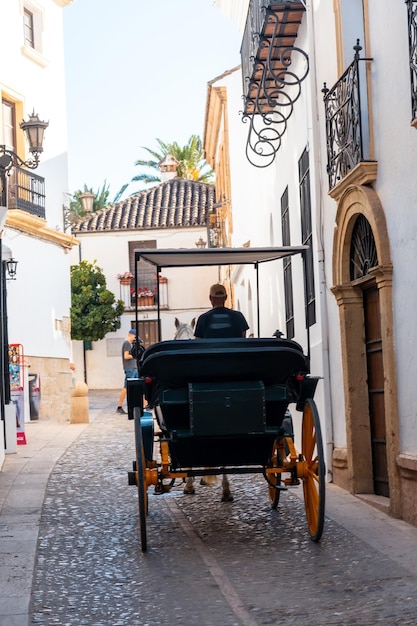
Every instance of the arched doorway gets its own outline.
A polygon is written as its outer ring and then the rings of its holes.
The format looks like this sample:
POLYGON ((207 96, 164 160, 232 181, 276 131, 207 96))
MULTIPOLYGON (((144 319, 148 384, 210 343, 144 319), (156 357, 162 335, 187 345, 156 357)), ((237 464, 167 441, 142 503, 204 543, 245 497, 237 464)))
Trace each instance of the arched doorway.
POLYGON ((378 289, 373 279, 362 282, 378 265, 378 255, 371 225, 362 213, 356 216, 352 232, 350 250, 350 274, 351 282, 360 281, 363 295, 364 327, 364 338, 367 374, 367 383, 370 437, 371 441, 372 477, 375 494, 389 497, 389 486, 386 449, 386 435, 383 356, 381 320, 381 314, 378 289))
POLYGON ((399 435, 392 308, 392 269, 385 218, 378 196, 370 186, 354 186, 348 187, 339 199, 334 240, 333 271, 334 292, 339 306, 344 380, 344 392, 346 427, 346 453, 345 482, 352 493, 362 493, 382 495, 390 498, 388 507, 393 515, 400 516, 401 503, 399 477, 396 461, 398 450, 399 435))

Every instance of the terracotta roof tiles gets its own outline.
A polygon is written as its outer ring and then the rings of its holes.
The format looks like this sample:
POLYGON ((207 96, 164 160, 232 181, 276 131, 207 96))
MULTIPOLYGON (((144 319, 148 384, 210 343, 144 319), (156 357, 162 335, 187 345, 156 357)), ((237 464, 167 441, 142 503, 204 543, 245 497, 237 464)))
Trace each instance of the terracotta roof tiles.
POLYGON ((215 201, 215 185, 178 178, 176 177, 151 188, 140 192, 102 210, 91 214, 74 225, 72 229, 72 233, 124 230, 175 228, 191 226, 201 226, 206 224, 208 214, 213 208, 215 201))

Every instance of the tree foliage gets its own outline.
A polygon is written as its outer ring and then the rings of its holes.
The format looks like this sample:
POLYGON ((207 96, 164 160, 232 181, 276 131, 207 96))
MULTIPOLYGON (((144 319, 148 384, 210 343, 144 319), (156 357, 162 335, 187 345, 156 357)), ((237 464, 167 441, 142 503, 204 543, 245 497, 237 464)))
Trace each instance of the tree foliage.
POLYGON ((214 179, 214 172, 205 161, 204 157, 204 153, 200 137, 196 135, 192 135, 185 146, 181 147, 177 142, 169 143, 164 142, 160 139, 156 139, 159 148, 155 150, 149 148, 143 147, 153 158, 146 160, 137 160, 134 165, 151 170, 151 172, 143 172, 132 178, 132 181, 140 181, 146 183, 160 183, 161 180, 159 168, 159 164, 167 154, 172 155, 178 162, 177 177, 202 182, 212 183, 214 179))
POLYGON ((120 317, 124 310, 124 304, 122 300, 116 300, 114 294, 106 288, 106 279, 101 269, 96 264, 95 260, 93 264, 85 260, 76 265, 71 266, 71 336, 73 340, 96 341, 103 339, 107 333, 115 331, 121 327, 120 317))

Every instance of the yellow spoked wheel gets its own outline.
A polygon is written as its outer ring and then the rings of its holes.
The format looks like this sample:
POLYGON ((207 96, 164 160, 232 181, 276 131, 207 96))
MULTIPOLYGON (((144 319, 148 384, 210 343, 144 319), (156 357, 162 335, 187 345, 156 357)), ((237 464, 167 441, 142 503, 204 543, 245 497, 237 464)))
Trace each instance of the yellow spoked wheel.
MULTIPOLYGON (((270 503, 272 508, 275 509, 277 508, 279 502, 281 489, 277 488, 281 485, 281 472, 275 473, 268 473, 267 477, 269 498, 270 503)), ((275 439, 273 446, 271 458, 271 462, 273 467, 279 467, 279 460, 278 445, 275 439)))
POLYGON ((140 410, 139 408, 135 407, 134 412, 135 437, 136 449, 136 463, 137 477, 138 495, 141 548, 144 553, 147 549, 146 517, 148 510, 147 487, 145 475, 146 465, 146 461, 144 452, 142 432, 140 410))
POLYGON ((313 399, 308 399, 305 403, 303 411, 302 430, 302 453, 303 461, 299 461, 300 467, 300 473, 297 466, 297 471, 299 478, 302 478, 303 483, 304 501, 306 514, 310 536, 313 541, 319 541, 322 535, 324 523, 325 501, 325 468, 322 438, 319 416, 316 405, 313 399))

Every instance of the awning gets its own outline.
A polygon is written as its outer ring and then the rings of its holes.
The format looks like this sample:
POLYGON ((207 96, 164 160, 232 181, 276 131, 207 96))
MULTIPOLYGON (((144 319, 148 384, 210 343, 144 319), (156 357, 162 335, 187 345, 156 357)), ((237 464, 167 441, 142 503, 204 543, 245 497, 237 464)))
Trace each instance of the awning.
POLYGON ((139 249, 135 250, 135 258, 136 262, 142 259, 159 268, 174 267, 187 267, 233 265, 251 264, 255 265, 280 259, 297 254, 299 254, 308 249, 308 246, 286 246, 280 247, 240 248, 219 248, 197 249, 139 249))

